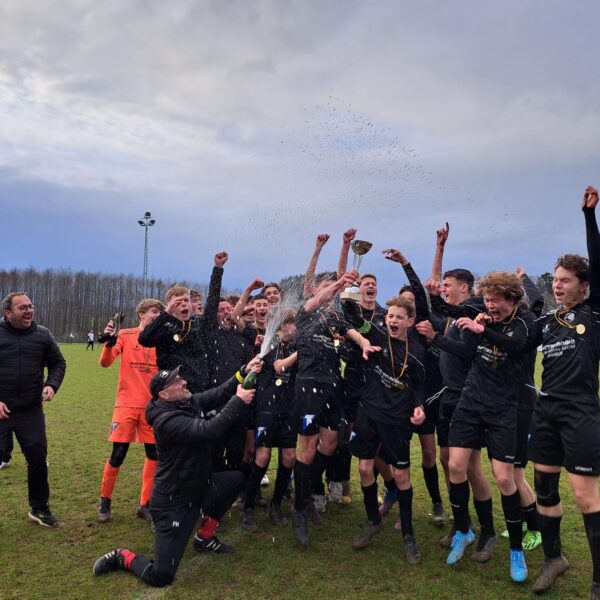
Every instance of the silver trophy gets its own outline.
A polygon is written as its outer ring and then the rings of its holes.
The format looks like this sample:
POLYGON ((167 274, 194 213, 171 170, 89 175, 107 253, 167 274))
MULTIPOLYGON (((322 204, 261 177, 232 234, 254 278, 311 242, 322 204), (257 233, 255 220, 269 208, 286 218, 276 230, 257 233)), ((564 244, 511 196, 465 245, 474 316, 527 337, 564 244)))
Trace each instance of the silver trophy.
MULTIPOLYGON (((354 240, 351 244, 351 248, 354 254, 353 265, 354 270, 358 271, 360 268, 363 256, 371 249, 373 244, 367 241, 359 240, 354 240)), ((359 289, 358 282, 357 282, 352 286, 347 288, 340 294, 340 298, 344 300, 351 300, 357 302, 359 302, 363 299, 359 289)))

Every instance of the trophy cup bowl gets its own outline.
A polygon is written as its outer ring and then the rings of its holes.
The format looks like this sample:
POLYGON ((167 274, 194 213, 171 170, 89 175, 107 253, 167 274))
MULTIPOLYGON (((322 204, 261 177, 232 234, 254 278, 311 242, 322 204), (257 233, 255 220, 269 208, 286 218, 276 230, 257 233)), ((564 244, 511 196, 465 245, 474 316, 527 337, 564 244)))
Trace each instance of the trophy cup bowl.
MULTIPOLYGON (((354 254, 353 266, 354 270, 359 270, 362 261, 362 257, 371 249, 373 244, 367 241, 361 240, 354 240, 351 244, 351 248, 354 254)), ((349 300, 360 303, 362 296, 359 289, 358 282, 355 282, 355 284, 347 288, 339 295, 342 300, 349 300)))

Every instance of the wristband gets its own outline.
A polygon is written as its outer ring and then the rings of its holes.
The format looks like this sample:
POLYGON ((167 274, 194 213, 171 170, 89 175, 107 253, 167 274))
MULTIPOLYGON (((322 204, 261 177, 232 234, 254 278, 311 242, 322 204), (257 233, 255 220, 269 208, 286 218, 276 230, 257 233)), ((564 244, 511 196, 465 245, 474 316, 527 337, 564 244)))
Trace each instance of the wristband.
POLYGON ((240 384, 244 382, 244 378, 239 370, 235 373, 235 376, 237 380, 240 384))

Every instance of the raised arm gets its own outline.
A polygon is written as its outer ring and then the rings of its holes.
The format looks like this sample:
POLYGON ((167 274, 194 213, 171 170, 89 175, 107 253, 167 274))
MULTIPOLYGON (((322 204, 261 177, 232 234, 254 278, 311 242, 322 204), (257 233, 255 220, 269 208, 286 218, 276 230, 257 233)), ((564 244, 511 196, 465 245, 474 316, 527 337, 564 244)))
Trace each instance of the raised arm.
POLYGON ((254 279, 245 289, 235 306, 232 313, 232 320, 238 328, 238 332, 245 330, 245 323, 242 317, 243 312, 249 300, 252 291, 263 288, 264 282, 259 279, 254 279))
POLYGON ((351 228, 346 231, 343 235, 343 242, 340 251, 339 260, 338 258, 337 274, 338 280, 346 272, 347 266, 347 262, 351 243, 355 238, 356 233, 357 229, 351 228))
POLYGON ((315 246, 305 274, 304 281, 303 298, 309 298, 315 286, 315 274, 319 256, 323 247, 327 242, 329 238, 329 234, 319 234, 317 237, 315 246))
POLYGON ((207 298, 203 313, 201 318, 208 329, 216 329, 218 326, 217 319, 217 315, 221 293, 222 279, 224 270, 224 266, 228 259, 228 253, 223 251, 216 254, 214 258, 214 265, 211 276, 207 298))
POLYGON ((585 191, 582 203, 582 208, 585 216, 586 236, 589 264, 589 284, 590 290, 589 303, 596 307, 600 306, 600 235, 596 219, 595 210, 599 200, 598 190, 592 186, 588 186, 585 191))
POLYGON ((104 330, 104 334, 110 335, 112 337, 103 345, 99 360, 100 365, 105 368, 109 367, 121 353, 123 348, 123 339, 119 332, 114 340, 113 337, 115 327, 111 319, 104 330))
POLYGON ((398 250, 393 249, 383 250, 385 258, 394 262, 397 262, 401 264, 407 277, 415 296, 415 306, 416 316, 415 323, 429 318, 429 310, 426 293, 419 278, 406 257, 398 250))
POLYGON ((430 278, 437 281, 441 281, 443 270, 443 257, 445 245, 449 235, 450 228, 448 222, 446 222, 445 226, 436 231, 436 248, 434 256, 430 278))
POLYGON ((358 271, 352 270, 346 273, 336 281, 329 285, 320 289, 314 296, 307 301, 304 308, 306 312, 313 312, 330 301, 340 290, 353 284, 358 278, 358 271))

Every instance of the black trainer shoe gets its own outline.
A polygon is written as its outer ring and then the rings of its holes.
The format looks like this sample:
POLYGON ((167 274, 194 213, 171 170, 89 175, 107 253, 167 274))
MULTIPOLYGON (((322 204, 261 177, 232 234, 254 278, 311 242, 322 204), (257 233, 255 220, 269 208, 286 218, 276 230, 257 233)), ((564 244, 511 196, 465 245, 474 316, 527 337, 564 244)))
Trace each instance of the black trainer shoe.
POLYGON ((245 508, 241 513, 241 527, 245 530, 254 533, 258 531, 258 526, 255 519, 254 512, 253 508, 245 508))
POLYGON ((286 526, 289 520, 283 515, 280 504, 275 504, 271 502, 269 506, 268 513, 269 516, 273 522, 275 524, 279 526, 286 526))
POLYGON ((111 502, 111 498, 101 497, 100 499, 98 513, 98 520, 104 523, 109 521, 112 519, 111 502))
POLYGON ((40 525, 48 527, 55 527, 59 525, 59 521, 57 517, 52 514, 49 507, 47 506, 40 509, 32 509, 28 514, 29 519, 34 522, 38 523, 40 525))
POLYGON ((211 552, 217 554, 222 554, 233 553, 235 550, 234 546, 223 543, 214 535, 206 539, 202 538, 196 533, 193 539, 193 545, 194 549, 200 552, 206 551, 207 552, 211 552))
POLYGON ((416 539, 414 535, 410 534, 403 535, 405 554, 406 559, 409 564, 414 565, 421 563, 421 556, 417 546, 416 539))
POLYGON ((353 541, 353 547, 356 549, 361 549, 367 546, 375 535, 383 530, 384 526, 383 519, 382 521, 381 517, 379 523, 372 523, 371 521, 367 521, 367 522, 356 536, 353 541))
POLYGON ((99 576, 112 571, 123 570, 124 568, 124 558, 121 552, 125 548, 120 548, 112 551, 97 559, 93 567, 93 575, 99 576))
POLYGON ((292 507, 292 521, 294 537, 300 546, 308 546, 309 542, 308 521, 308 509, 298 510, 292 507))
POLYGON ((489 561, 493 554, 493 550, 498 541, 498 536, 494 535, 485 537, 480 535, 476 548, 471 557, 473 561, 481 563, 489 561))
POLYGON ((137 509, 136 510, 136 516, 142 519, 149 520, 147 521, 152 521, 152 519, 149 507, 149 502, 148 502, 144 505, 138 505, 137 509))

